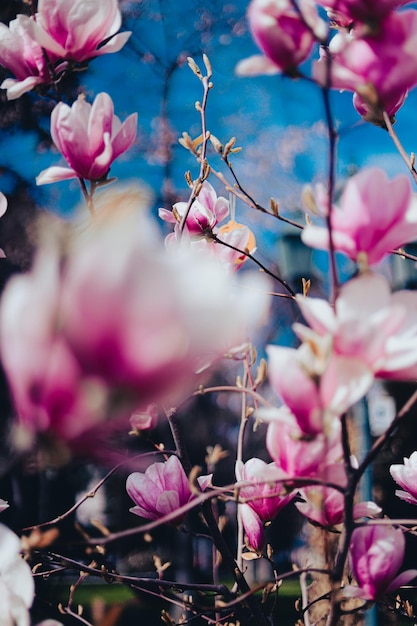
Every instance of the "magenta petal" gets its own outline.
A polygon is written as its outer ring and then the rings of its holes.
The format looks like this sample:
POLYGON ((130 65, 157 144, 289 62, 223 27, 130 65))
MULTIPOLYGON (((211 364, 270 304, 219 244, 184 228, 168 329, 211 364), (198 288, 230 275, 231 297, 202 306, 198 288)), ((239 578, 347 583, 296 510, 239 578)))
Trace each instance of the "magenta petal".
POLYGON ((411 569, 403 572, 393 579, 389 586, 386 588, 387 594, 394 591, 405 585, 415 578, 417 577, 417 569, 411 569))
POLYGON ((112 138, 113 160, 117 158, 120 154, 128 150, 131 146, 135 140, 136 136, 137 128, 137 119, 138 117, 136 113, 129 116, 122 125, 119 131, 116 136, 112 138))
POLYGON ((260 553, 265 545, 265 535, 262 521, 252 508, 246 504, 239 505, 241 513, 243 525, 245 530, 250 547, 260 553))

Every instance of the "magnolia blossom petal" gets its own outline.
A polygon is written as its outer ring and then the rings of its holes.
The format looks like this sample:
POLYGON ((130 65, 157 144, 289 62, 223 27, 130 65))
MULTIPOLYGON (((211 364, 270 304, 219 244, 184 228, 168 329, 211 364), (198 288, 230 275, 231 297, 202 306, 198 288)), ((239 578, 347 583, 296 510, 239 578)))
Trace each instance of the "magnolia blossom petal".
POLYGON ((137 125, 138 117, 137 112, 128 116, 117 133, 112 138, 112 147, 113 153, 112 160, 116 159, 121 154, 129 149, 135 141, 137 130, 137 125))
POLYGON ((35 76, 29 76, 23 80, 19 80, 10 78, 4 80, 1 85, 0 88, 7 90, 7 100, 13 100, 17 99, 22 95, 33 89, 36 85, 41 84, 45 81, 41 77, 35 76))
POLYGON ((412 580, 417 577, 417 569, 409 569, 396 576, 387 588, 385 592, 390 593, 409 583, 412 580))
POLYGON ((5 213, 7 209, 8 204, 6 196, 2 193, 0 191, 0 217, 2 217, 5 213))
POLYGON ((362 398, 369 390, 374 380, 373 371, 364 363, 358 359, 333 355, 324 373, 321 378, 320 387, 320 391, 323 405, 332 411, 335 415, 340 415, 362 398))
POLYGON ((235 72, 238 76, 247 77, 251 77, 261 75, 271 75, 278 74, 280 70, 274 62, 263 55, 257 54, 249 57, 240 61, 235 68, 235 72))
POLYGON ((264 547, 266 542, 265 537, 264 529, 262 521, 255 511, 247 504, 239 504, 243 524, 248 541, 250 547, 257 552, 260 553, 264 547))
POLYGON ((131 32, 127 32, 120 33, 111 38, 106 44, 96 49, 94 56, 98 56, 109 53, 114 53, 120 51, 124 46, 127 42, 132 34, 131 32))
POLYGON ((40 173, 36 178, 36 184, 39 185, 48 184, 78 177, 77 173, 73 169, 64 167, 56 166, 51 166, 40 173))

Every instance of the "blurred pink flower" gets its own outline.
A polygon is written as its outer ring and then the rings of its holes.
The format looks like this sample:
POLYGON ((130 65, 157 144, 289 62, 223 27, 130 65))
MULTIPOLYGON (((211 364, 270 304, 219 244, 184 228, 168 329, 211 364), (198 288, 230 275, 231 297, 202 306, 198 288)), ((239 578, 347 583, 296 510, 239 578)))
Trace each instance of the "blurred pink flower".
POLYGON ((70 233, 63 224, 57 234, 49 222, 43 229, 53 240, 41 245, 31 272, 11 278, 4 292, 0 309, 0 338, 2 362, 11 387, 21 427, 30 435, 39 430, 51 430, 67 440, 104 421, 129 416, 134 409, 150 402, 166 401, 174 402, 185 395, 198 378, 196 372, 202 363, 212 363, 247 339, 247 334, 266 312, 268 286, 259 287, 259 276, 246 275, 240 280, 214 259, 179 250, 167 251, 161 240, 156 225, 146 213, 140 191, 114 188, 97 199, 95 220, 87 227, 70 233), (65 231, 65 246, 60 247, 65 231))
POLYGON ((121 16, 117 0, 71 0, 39 0, 37 13, 27 26, 33 36, 41 47, 60 58, 77 62, 84 62, 103 54, 117 52, 124 46, 131 33, 127 32, 116 34, 121 25, 121 16))
POLYGON ((333 17, 333 11, 338 15, 343 16, 345 24, 353 21, 368 22, 375 28, 375 22, 381 20, 385 17, 392 11, 410 2, 410 0, 379 0, 376 2, 369 2, 369 0, 316 0, 318 4, 324 7, 330 13, 329 17, 333 17))
POLYGON ((310 0, 300 0, 298 4, 300 12, 296 10, 291 0, 252 0, 248 10, 248 19, 251 32, 256 43, 262 51, 264 56, 256 55, 243 60, 236 66, 236 71, 240 76, 263 74, 272 74, 281 71, 291 74, 295 72, 297 67, 309 56, 316 41, 321 40, 326 37, 326 27, 323 21, 319 18, 315 4, 310 0))
POLYGON ((82 373, 69 345, 57 328, 60 282, 57 248, 51 248, 38 255, 31 274, 15 276, 7 285, 3 294, 0 319, 0 331, 2 362, 10 385, 19 419, 19 424, 29 440, 21 446, 30 445, 30 436, 37 431, 51 430, 68 440, 92 426, 101 416, 96 407, 98 389, 93 393, 96 385, 91 385, 82 377, 82 373))
MULTIPOLYGON (((369 265, 376 264, 392 251, 417 238, 417 196, 412 193, 411 185, 406 175, 400 175, 390 181, 383 170, 376 168, 369 168, 363 170, 348 180, 340 200, 340 207, 334 207, 332 214, 332 231, 334 247, 356 261, 365 254, 369 265)), ((327 249, 329 244, 328 229, 308 224, 303 231, 302 239, 305 244, 314 248, 327 249)), ((316 200, 324 215, 328 204, 324 189, 319 189, 316 200)))
MULTIPOLYGON (((383 125, 381 106, 390 116, 394 115, 399 106, 404 102, 406 91, 417 84, 417 55, 416 51, 417 33, 417 11, 410 10, 402 12, 389 14, 380 26, 378 33, 362 36, 340 32, 331 40, 330 51, 333 57, 331 67, 331 84, 333 88, 357 92, 360 98, 357 102, 361 113, 368 109, 365 119, 383 125)), ((321 84, 326 84, 327 62, 324 56, 314 64, 313 75, 321 84)))
POLYGON ((80 178, 96 181, 106 178, 112 163, 121 154, 129 149, 134 141, 136 136, 137 114, 130 115, 123 124, 114 113, 113 103, 109 95, 105 93, 101 93, 96 96, 93 105, 86 102, 82 95, 70 106, 60 102, 54 109, 51 116, 51 135, 56 146, 69 164, 71 169, 62 167, 53 166, 41 172, 37 178, 37 185, 46 184, 72 178, 80 178))
MULTIPOLYGON (((168 461, 155 463, 148 467, 145 473, 135 472, 127 478, 126 487, 128 495, 135 502, 135 506, 130 509, 131 512, 146 519, 157 520, 175 511, 189 502, 195 497, 191 491, 188 478, 177 456, 171 456, 168 461)), ((211 482, 211 474, 198 478, 200 488, 204 491, 211 482)), ((184 521, 186 514, 182 514, 170 522, 177 525, 184 521)))
POLYGON ((16 19, 10 21, 9 27, 0 22, 0 63, 14 74, 16 78, 8 78, 3 81, 0 88, 7 89, 7 99, 12 100, 18 98, 38 85, 51 83, 51 79, 43 52, 42 47, 32 38, 25 25, 29 19, 19 14, 16 19))
MULTIPOLYGON (((217 224, 227 217, 229 210, 229 203, 224 197, 218 196, 211 184, 205 181, 198 196, 191 206, 190 210, 185 223, 190 236, 203 236, 208 231, 212 231, 217 224)), ((164 221, 175 224, 178 222, 176 214, 180 220, 186 212, 187 202, 179 202, 173 205, 173 211, 161 208, 159 210, 159 217, 164 221)))
POLYGON ((417 505, 417 451, 413 452, 409 458, 404 458, 404 464, 394 464, 390 466, 390 472, 392 477, 399 486, 402 487, 402 490, 396 490, 395 494, 403 500, 411 504, 417 505))
POLYGON ((353 530, 350 547, 350 561, 353 574, 357 581, 359 587, 349 586, 344 588, 344 594, 350 597, 359 597, 370 600, 380 599, 386 593, 393 592, 417 576, 417 570, 408 570, 396 576, 403 560, 405 547, 405 538, 402 530, 388 526, 366 525, 353 530))
MULTIPOLYGON (((355 359, 372 370, 375 376, 400 380, 416 379, 417 355, 417 294, 409 291, 399 291, 392 294, 388 283, 382 276, 366 271, 341 287, 334 309, 323 299, 297 296, 297 301, 305 319, 315 334, 332 339, 332 350, 334 354, 355 359)), ((312 330, 296 323, 293 328, 301 339, 312 339, 312 330)))
POLYGON ((155 428, 157 424, 158 420, 158 409, 157 405, 153 403, 150 403, 145 406, 143 406, 133 412, 130 417, 130 425, 133 430, 133 432, 137 431, 139 433, 144 430, 149 430, 155 428))

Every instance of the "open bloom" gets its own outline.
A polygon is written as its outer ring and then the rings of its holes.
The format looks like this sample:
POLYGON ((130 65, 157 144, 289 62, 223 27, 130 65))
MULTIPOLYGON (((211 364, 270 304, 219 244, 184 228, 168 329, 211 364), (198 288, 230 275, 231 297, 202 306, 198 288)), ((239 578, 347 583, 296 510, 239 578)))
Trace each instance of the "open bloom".
POLYGON ((405 540, 403 532, 399 529, 388 526, 367 525, 354 529, 350 546, 350 561, 353 574, 357 581, 358 587, 349 586, 344 589, 345 594, 351 597, 355 596, 370 600, 377 600, 385 594, 396 590, 417 576, 417 570, 408 570, 396 575, 403 561, 405 546, 405 540))
POLYGON ((34 595, 34 585, 33 578, 30 566, 20 557, 20 540, 10 529, 3 525, 0 525, 0 623, 4 626, 30 626, 29 608, 31 607, 34 595))
POLYGON ((118 117, 114 115, 113 103, 109 95, 105 93, 101 93, 96 96, 93 105, 86 102, 82 95, 70 106, 60 102, 54 109, 51 115, 51 136, 56 146, 69 164, 70 168, 53 166, 45 170, 37 177, 37 185, 46 184, 72 178, 80 178, 96 181, 106 177, 113 162, 120 154, 127 151, 134 141, 136 136, 137 114, 130 115, 123 124, 118 117))
POLYGON ((400 498, 411 504, 417 505, 417 451, 413 452, 409 458, 404 458, 404 464, 395 464, 391 465, 390 470, 391 476, 400 487, 402 487, 402 490, 396 490, 395 494, 400 498))
POLYGON ((295 9, 291 0, 252 0, 248 10, 248 19, 252 36, 264 55, 256 55, 243 60, 238 65, 236 70, 239 75, 273 74, 280 71, 291 73, 309 56, 313 46, 317 40, 325 37, 326 31, 324 23, 319 17, 314 3, 309 0, 301 0, 298 4, 300 12, 295 9))
MULTIPOLYGON (((412 192, 411 185, 406 175, 400 175, 390 181, 382 170, 376 167, 363 170, 348 180, 340 200, 340 207, 334 207, 332 214, 332 232, 334 247, 356 261, 365 254, 369 266, 377 263, 393 250, 417 238, 417 197, 412 192)), ((329 240, 327 228, 307 225, 302 234, 302 239, 305 244, 320 249, 328 248, 329 240)), ((323 196, 323 190, 319 190, 316 201, 326 214, 326 200, 323 196)))
POLYGON ((270 521, 291 501, 295 494, 284 494, 282 484, 276 481, 275 463, 268 464, 257 458, 253 458, 244 463, 237 460, 235 468, 236 477, 238 481, 236 485, 239 490, 239 498, 245 500, 239 506, 243 524, 249 545, 255 551, 260 552, 265 544, 264 523, 270 521), (251 482, 251 485, 240 486, 240 482, 251 482), (269 478, 268 472, 272 470, 275 478, 269 478))
MULTIPOLYGON (((416 85, 417 67, 416 41, 417 35, 417 10, 390 13, 382 23, 376 35, 357 36, 343 32, 338 33, 330 42, 330 51, 333 57, 331 67, 331 84, 333 88, 350 90, 358 93, 361 114, 366 113, 365 119, 378 123, 383 123, 381 112, 382 108, 392 117, 405 99, 406 91, 416 85)), ((322 84, 326 84, 327 62, 323 56, 314 66, 313 75, 322 84)))
POLYGON ((69 4, 68 0, 39 0, 35 20, 31 20, 27 25, 33 36, 41 47, 60 58, 80 62, 105 54, 119 51, 125 44, 131 33, 124 33, 116 34, 121 25, 121 16, 117 0, 72 0, 69 4))
MULTIPOLYGON (((315 334, 332 339, 332 349, 335 354, 356 359, 372 370, 375 376, 400 380, 416 379, 417 351, 417 295, 409 291, 399 291, 392 294, 388 283, 382 276, 367 272, 351 280, 342 287, 333 310, 327 301, 316 298, 297 297, 297 301, 306 320, 315 334)), ((311 330, 297 323, 294 327, 299 337, 311 338, 311 330)))
POLYGON ((6 24, 0 23, 0 63, 14 74, 15 78, 8 78, 3 81, 0 88, 7 89, 7 98, 11 100, 16 99, 36 86, 42 84, 48 84, 51 80, 47 65, 42 48, 33 38, 25 27, 25 23, 30 20, 19 14, 16 19, 12 20, 7 28, 6 24))
POLYGON ((236 485, 239 489, 240 498, 242 498, 248 506, 254 510, 263 522, 271 521, 289 502, 293 498, 293 494, 284 494, 282 483, 276 481, 276 473, 272 480, 268 475, 268 471, 275 468, 275 463, 268 464, 258 458, 251 458, 245 464, 241 461, 236 462, 235 472, 238 483, 236 485), (239 482, 249 482, 254 484, 241 486, 239 482))
POLYGON ((11 278, 3 294, 0 310, 0 337, 2 361, 12 392, 21 425, 30 432, 50 429, 69 440, 103 420, 128 415, 135 409, 155 401, 167 401, 186 393, 201 363, 212 362, 246 340, 249 329, 264 313, 268 297, 259 292, 259 276, 246 275, 240 280, 214 259, 187 252, 166 249, 136 190, 122 191, 115 187, 96 202, 96 219, 85 229, 68 234, 64 251, 59 248, 59 236, 50 225, 45 229, 53 240, 40 247, 32 272, 11 278))
MULTIPOLYGON (((284 475, 289 479, 285 482, 290 482, 291 477, 299 478, 314 477, 321 478, 327 465, 341 458, 342 454, 340 435, 340 425, 339 421, 334 421, 326 434, 322 433, 318 434, 314 437, 306 437, 299 427, 293 414, 284 405, 279 412, 271 417, 267 432, 266 445, 277 469, 275 480, 282 480, 284 475)), ((274 473, 271 472, 271 480, 274 473)))
POLYGON ((333 421, 359 400, 367 392, 373 381, 372 370, 358 358, 350 355, 339 355, 332 352, 332 346, 327 337, 315 337, 310 332, 307 340, 297 349, 275 346, 267 346, 269 380, 274 391, 278 394, 294 416, 301 431, 308 436, 315 436, 332 428, 333 421))
MULTIPOLYGON (((192 204, 185 223, 190 236, 203 236, 208 231, 210 231, 229 214, 229 203, 224 197, 218 196, 211 184, 205 181, 198 196, 192 204)), ((165 221, 175 224, 184 217, 187 207, 187 202, 179 202, 173 205, 173 212, 162 208, 159 209, 159 217, 165 221)))
MULTIPOLYGON (((168 461, 155 463, 148 467, 145 473, 136 472, 128 476, 126 486, 127 492, 136 505, 129 510, 133 513, 141 517, 152 520, 157 520, 175 511, 189 502, 195 497, 191 491, 188 478, 177 456, 171 456, 168 461)), ((211 483, 211 474, 198 478, 199 486, 203 490, 211 483)), ((172 519, 170 523, 179 524, 185 519, 186 513, 172 519)))

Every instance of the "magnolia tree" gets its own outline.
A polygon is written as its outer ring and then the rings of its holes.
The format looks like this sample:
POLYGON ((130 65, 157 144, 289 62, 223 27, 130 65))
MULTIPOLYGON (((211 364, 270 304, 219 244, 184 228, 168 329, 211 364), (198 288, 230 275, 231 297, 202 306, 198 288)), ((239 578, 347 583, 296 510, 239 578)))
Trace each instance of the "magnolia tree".
MULTIPOLYGON (((195 171, 185 173, 189 198, 159 210, 160 225, 171 229, 164 242, 141 185, 119 186, 110 175, 112 162, 131 147, 136 138, 136 113, 121 121, 107 92, 67 102, 62 80, 98 56, 119 51, 130 35, 120 31, 121 14, 116 0, 40 0, 1 29, 0 62, 12 75, 0 85, 12 100, 31 90, 54 103, 50 121, 51 138, 62 159, 37 175, 38 186, 76 178, 86 206, 71 222, 45 217, 39 221, 37 250, 30 270, 9 279, 0 302, 1 358, 14 406, 7 438, 10 453, 9 473, 21 456, 40 449, 46 466, 59 456, 62 465, 74 457, 91 466, 96 461, 94 441, 113 432, 146 439, 148 450, 140 454, 118 451, 116 465, 57 517, 23 528, 0 527, 0 625, 30 625, 36 580, 72 574, 65 601, 58 602, 51 591, 46 623, 106 623, 84 613, 75 593, 88 579, 123 585, 163 601, 164 623, 282 624, 279 588, 288 577, 299 581, 298 624, 358 624, 376 606, 413 623, 417 618, 401 588, 417 578, 417 569, 403 570, 406 542, 413 550, 416 519, 390 519, 372 495, 363 496, 363 477, 398 435, 417 398, 416 390, 364 453, 357 444, 357 409, 377 380, 417 381, 417 293, 392 290, 380 261, 398 254, 413 269, 416 260, 401 247, 417 239, 417 171, 392 128, 409 91, 417 84, 417 10, 398 0, 252 0, 247 10, 248 25, 261 53, 238 63, 238 75, 282 74, 314 83, 323 98, 328 141, 326 184, 304 191, 306 222, 298 223, 273 200, 269 209, 258 203, 235 173, 236 139, 214 137, 207 126, 206 113, 213 84, 210 60, 187 60, 203 93, 196 105, 202 130, 196 138, 184 132, 179 141, 196 159, 195 171), (310 296, 308 274, 300 285, 290 283, 259 260, 250 226, 236 220, 235 200, 269 216, 272 230, 280 221, 300 233, 305 246, 329 251, 329 298, 310 296), (337 134, 330 98, 331 90, 351 90, 358 115, 388 132, 405 163, 404 174, 392 178, 379 168, 363 169, 349 179, 335 199, 337 134), (110 561, 115 542, 127 538, 132 549, 164 524, 174 533, 193 532, 188 520, 199 513, 199 533, 210 546, 211 581, 197 572, 170 576, 170 564, 155 556, 155 573, 126 570, 110 561), (191 397, 237 398, 236 436, 227 452, 216 445, 193 467, 183 418, 191 397), (116 475, 127 475, 126 490, 131 502, 131 527, 106 528, 102 523, 78 536, 76 555, 63 526, 88 498, 97 498, 116 475), (289 506, 304 523, 305 557, 283 569, 274 555, 274 538, 266 527, 289 506), (294 347, 259 345, 258 328, 269 324, 271 300, 290 302, 294 310, 294 347), (226 486, 216 482, 216 466, 226 453, 234 458, 236 479, 226 486), (356 269, 349 281, 340 282, 336 252, 350 257, 356 269), (253 580, 252 561, 266 563, 262 580, 253 580), (256 436, 260 458, 251 457, 256 436), (225 521, 237 536, 224 535, 225 521), (306 75, 299 66, 311 56, 306 75)), ((417 505, 417 452, 385 470, 399 487, 396 497, 417 505)), ((205 421, 221 420, 221 407, 213 403, 205 421)), ((1 500, 0 510, 12 510, 18 503, 1 500)), ((1 196, 0 212, 5 213, 8 200, 1 196)), ((172 561, 181 560, 180 550, 173 551, 172 561)))

